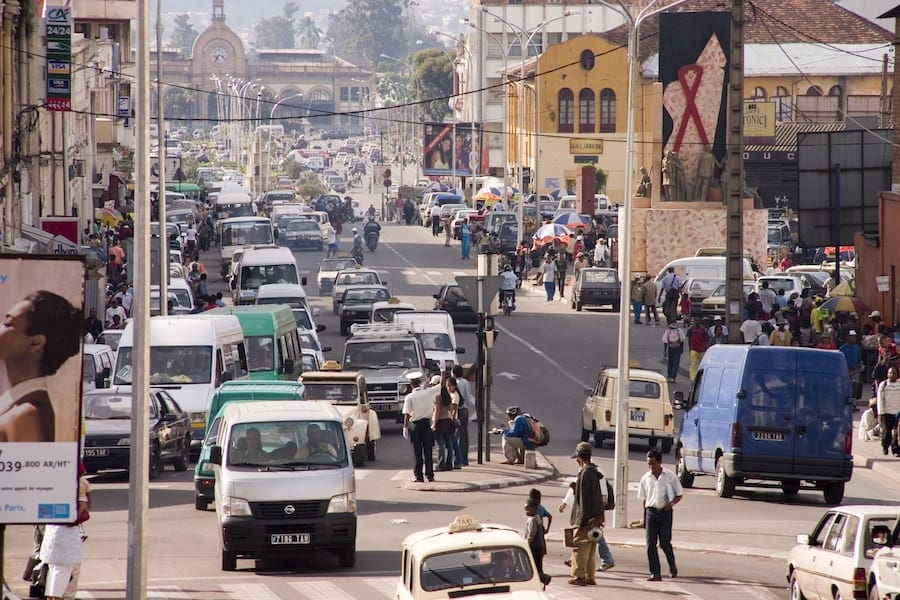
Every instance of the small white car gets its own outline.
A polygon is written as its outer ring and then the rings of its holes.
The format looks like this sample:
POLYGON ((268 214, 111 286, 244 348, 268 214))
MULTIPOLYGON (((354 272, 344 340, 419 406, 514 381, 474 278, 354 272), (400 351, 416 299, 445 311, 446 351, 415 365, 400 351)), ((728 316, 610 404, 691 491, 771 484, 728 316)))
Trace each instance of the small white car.
POLYGON ((317 280, 319 296, 332 294, 334 280, 338 272, 347 269, 351 269, 358 264, 354 259, 345 256, 334 258, 325 258, 320 265, 317 274, 317 280))
POLYGON ((339 305, 344 292, 348 287, 359 285, 384 285, 386 284, 379 272, 372 269, 364 268, 357 264, 355 267, 345 269, 337 273, 333 281, 332 292, 332 304, 333 314, 339 315, 339 305))
POLYGON ((893 527, 878 525, 872 528, 872 543, 881 550, 876 550, 870 567, 867 588, 868 598, 876 600, 900 600, 900 517, 893 527))
MULTIPOLYGON (((892 527, 900 515, 900 506, 848 505, 827 510, 810 533, 796 536, 798 544, 791 549, 788 560, 787 573, 791 600, 827 600, 861 598, 867 597, 867 577, 877 546, 872 540, 875 527, 892 527)), ((879 596, 868 596, 870 598, 883 598, 882 592, 879 588, 879 596)))
POLYGON ((514 529, 498 524, 481 523, 470 515, 460 515, 449 526, 415 532, 406 537, 402 544, 401 579, 398 583, 394 596, 398 600, 446 599, 450 597, 532 600, 549 600, 550 596, 545 592, 528 545, 524 538, 514 529))

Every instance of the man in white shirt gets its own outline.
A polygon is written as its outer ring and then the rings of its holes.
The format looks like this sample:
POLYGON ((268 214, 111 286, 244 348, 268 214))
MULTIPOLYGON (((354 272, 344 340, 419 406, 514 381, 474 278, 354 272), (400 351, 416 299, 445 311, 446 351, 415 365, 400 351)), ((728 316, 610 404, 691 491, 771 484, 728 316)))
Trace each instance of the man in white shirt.
POLYGON ((876 406, 882 430, 881 441, 884 456, 888 455, 889 447, 894 456, 900 457, 900 431, 898 431, 898 420, 900 420, 900 379, 897 367, 889 367, 887 379, 879 384, 877 392, 876 406))
POLYGON ((593 254, 593 258, 594 266, 603 267, 609 267, 609 262, 610 254, 608 246, 600 239, 596 243, 593 254))
POLYGON ((438 236, 441 230, 440 224, 441 220, 441 207, 436 204, 431 208, 430 213, 431 223, 433 236, 436 237, 438 236))
POLYGON ((123 282, 120 286, 118 292, 113 296, 119 300, 123 308, 129 315, 131 312, 131 308, 133 301, 133 295, 127 283, 123 282))
POLYGON ((119 315, 120 319, 120 323, 124 323, 127 318, 127 314, 121 304, 121 300, 114 297, 111 301, 110 305, 105 312, 105 325, 107 328, 111 328, 113 324, 113 315, 119 315))
POLYGON ((740 329, 745 344, 753 344, 762 333, 762 327, 758 320, 755 317, 755 315, 751 315, 741 324, 740 329))
POLYGON ((405 397, 402 412, 404 416, 403 437, 412 441, 415 462, 414 467, 414 481, 419 482, 424 482, 423 471, 429 482, 434 482, 433 457, 434 438, 431 426, 431 422, 434 411, 435 399, 440 392, 440 385, 422 388, 422 380, 424 375, 417 371, 407 374, 414 390, 405 397))
POLYGON ((681 501, 683 494, 682 487, 676 475, 671 470, 662 468, 662 456, 659 450, 651 449, 647 454, 647 463, 650 470, 640 479, 638 497, 643 503, 647 553, 650 571, 649 581, 661 581, 661 568, 657 548, 657 543, 663 551, 673 578, 677 577, 678 572, 671 542, 673 519, 673 507, 681 501))
POLYGON ((195 260, 198 234, 195 224, 191 224, 185 232, 186 246, 186 252, 190 260, 195 260))
POLYGON ((771 317, 773 313, 773 308, 777 302, 776 293, 769 288, 769 283, 767 280, 763 280, 761 284, 759 292, 758 291, 759 300, 768 316, 771 317))

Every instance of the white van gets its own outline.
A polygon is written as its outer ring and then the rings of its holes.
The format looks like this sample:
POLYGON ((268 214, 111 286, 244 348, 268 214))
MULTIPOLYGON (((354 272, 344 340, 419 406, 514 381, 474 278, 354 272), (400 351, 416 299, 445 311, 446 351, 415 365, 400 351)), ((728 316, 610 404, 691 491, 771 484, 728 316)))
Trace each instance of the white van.
POLYGON ((422 345, 426 359, 434 359, 438 365, 443 363, 445 369, 457 364, 457 355, 465 352, 464 348, 457 346, 452 318, 446 311, 400 311, 393 315, 394 322, 406 325, 413 331, 417 333, 422 345))
MULTIPOLYGON (((155 387, 163 387, 191 417, 192 431, 191 450, 198 453, 205 429, 209 399, 217 387, 227 380, 248 379, 248 368, 243 333, 237 317, 230 315, 214 316, 200 313, 195 315, 151 317, 150 322, 150 384, 155 387)), ((134 342, 134 322, 128 322, 120 341, 114 375, 113 384, 129 389, 132 381, 132 353, 134 342)))
POLYGON ((82 377, 82 393, 98 389, 110 387, 110 379, 115 360, 114 350, 107 344, 83 344, 82 377))
POLYGON ((318 309, 311 309, 306 292, 302 285, 296 284, 265 284, 258 287, 255 303, 259 305, 264 304, 285 304, 293 308, 305 308, 312 316, 318 316, 318 309))
POLYGON ((354 470, 346 439, 347 433, 340 413, 329 401, 260 401, 227 403, 221 413, 222 419, 217 444, 211 447, 208 463, 212 465, 215 473, 215 503, 220 539, 221 565, 222 571, 235 571, 238 558, 260 559, 276 556, 294 556, 298 551, 335 552, 342 567, 355 566, 357 521, 354 470))
POLYGON ((250 245, 274 245, 274 232, 270 218, 253 216, 251 217, 238 217, 221 220, 217 222, 217 232, 219 236, 220 258, 220 273, 223 278, 230 272, 234 252, 238 249, 250 245))
MULTIPOLYGON (((654 280, 659 286, 671 266, 682 281, 690 277, 694 277, 725 280, 726 276, 726 256, 707 256, 699 257, 695 256, 673 260, 664 266, 654 280)), ((756 278, 749 259, 743 258, 743 279, 752 281, 756 278)))
POLYGON ((232 293, 232 298, 235 305, 255 303, 257 291, 260 286, 266 284, 301 284, 299 273, 293 254, 287 247, 266 247, 264 248, 252 248, 245 250, 241 257, 239 265, 229 283, 232 293))

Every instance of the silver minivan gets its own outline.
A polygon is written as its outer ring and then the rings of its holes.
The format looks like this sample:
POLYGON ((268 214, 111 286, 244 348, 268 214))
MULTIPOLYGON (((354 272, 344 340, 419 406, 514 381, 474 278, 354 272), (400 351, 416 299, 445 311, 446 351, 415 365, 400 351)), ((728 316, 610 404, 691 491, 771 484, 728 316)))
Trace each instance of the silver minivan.
POLYGON ((227 404, 222 412, 221 434, 217 444, 210 448, 209 462, 215 471, 215 504, 218 522, 222 571, 235 571, 238 558, 259 559, 276 556, 293 556, 302 551, 336 553, 341 567, 353 567, 355 563, 357 521, 354 470, 347 442, 348 431, 338 410, 328 401, 287 402, 283 401, 256 402, 227 404))

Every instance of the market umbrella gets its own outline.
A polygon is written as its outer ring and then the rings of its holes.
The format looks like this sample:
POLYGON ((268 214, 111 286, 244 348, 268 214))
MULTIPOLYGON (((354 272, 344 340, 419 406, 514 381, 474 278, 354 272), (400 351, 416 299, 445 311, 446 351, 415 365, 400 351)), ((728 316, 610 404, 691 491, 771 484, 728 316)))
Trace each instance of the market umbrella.
POLYGON ((855 279, 846 279, 836 286, 833 290, 829 291, 828 296, 831 298, 843 296, 855 296, 855 279))
POLYGON ((124 218, 118 210, 104 207, 105 208, 95 209, 94 219, 101 221, 102 224, 109 226, 115 226, 124 218))
POLYGON ((566 212, 557 216, 553 221, 553 223, 562 225, 568 229, 573 231, 579 229, 587 230, 590 226, 590 222, 587 216, 574 212, 566 212))
POLYGON ((868 314, 870 310, 864 302, 858 298, 849 296, 836 296, 825 301, 820 308, 826 309, 830 312, 845 312, 849 313, 854 312, 859 315, 868 314))
POLYGON ((567 245, 571 239, 569 230, 564 226, 554 223, 544 224, 533 233, 533 246, 537 247, 558 241, 567 245))
POLYGON ((447 192, 451 191, 451 188, 445 184, 438 181, 433 181, 426 187, 424 191, 429 192, 447 192))
POLYGON ((570 190, 556 189, 549 194, 549 196, 556 200, 561 196, 566 195, 573 195, 574 191, 570 190))

